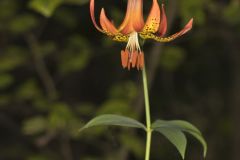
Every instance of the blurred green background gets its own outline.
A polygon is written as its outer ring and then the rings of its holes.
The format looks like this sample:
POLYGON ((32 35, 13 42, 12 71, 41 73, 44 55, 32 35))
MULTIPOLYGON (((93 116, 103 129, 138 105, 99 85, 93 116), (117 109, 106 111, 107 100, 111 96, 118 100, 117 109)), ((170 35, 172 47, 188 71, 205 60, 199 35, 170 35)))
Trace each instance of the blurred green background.
MULTIPOLYGON (((97 115, 105 113, 114 113, 132 117, 145 122, 141 78, 141 72, 134 70, 128 71, 122 69, 120 61, 120 50, 124 48, 125 44, 114 42, 96 30, 90 20, 88 0, 0 0, 0 160, 140 160, 144 158, 145 140, 145 133, 139 130, 112 127, 108 128, 94 128, 79 134, 78 130, 86 122, 97 115)), ((194 27, 188 34, 168 44, 159 44, 150 40, 144 45, 144 49, 149 79, 151 108, 153 119, 181 119, 189 121, 197 126, 202 132, 208 143, 208 151, 207 160, 240 160, 240 154, 240 59, 240 0, 165 0, 169 22, 169 34, 180 30, 190 18, 194 17, 194 27)), ((174 146, 161 136, 154 134, 151 155, 151 160, 176 160, 181 158, 174 146)), ((127 0, 96 0, 96 16, 98 21, 100 8, 104 6, 109 17, 113 18, 118 25, 124 17, 127 0)), ((202 149, 200 144, 189 136, 186 160, 202 160, 202 149)), ((151 0, 144 0, 144 12, 146 16, 151 6, 151 0)))

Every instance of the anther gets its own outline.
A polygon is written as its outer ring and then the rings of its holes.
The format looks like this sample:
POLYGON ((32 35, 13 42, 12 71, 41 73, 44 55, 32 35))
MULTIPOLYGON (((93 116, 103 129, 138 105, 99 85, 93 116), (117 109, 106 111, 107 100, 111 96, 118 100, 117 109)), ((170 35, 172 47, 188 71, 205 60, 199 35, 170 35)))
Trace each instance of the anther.
POLYGON ((139 55, 140 58, 139 59, 140 63, 139 61, 140 67, 140 69, 143 69, 144 65, 144 53, 142 51, 139 55))
POLYGON ((138 54, 137 51, 134 51, 132 54, 131 60, 132 66, 133 69, 136 65, 137 59, 138 54))
POLYGON ((126 68, 128 64, 128 52, 127 51, 123 51, 122 49, 121 54, 121 60, 123 68, 126 68))

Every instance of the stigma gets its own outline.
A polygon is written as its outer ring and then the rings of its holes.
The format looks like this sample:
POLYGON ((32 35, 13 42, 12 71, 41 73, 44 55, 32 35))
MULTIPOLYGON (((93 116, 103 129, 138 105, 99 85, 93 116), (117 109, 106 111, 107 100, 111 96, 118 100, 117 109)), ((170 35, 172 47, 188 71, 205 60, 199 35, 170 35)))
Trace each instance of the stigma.
POLYGON ((139 43, 138 37, 138 33, 136 32, 132 32, 129 37, 127 45, 125 49, 121 51, 121 59, 123 68, 128 68, 130 70, 131 68, 135 68, 136 67, 139 71, 139 69, 143 69, 144 65, 144 54, 141 50, 139 43))

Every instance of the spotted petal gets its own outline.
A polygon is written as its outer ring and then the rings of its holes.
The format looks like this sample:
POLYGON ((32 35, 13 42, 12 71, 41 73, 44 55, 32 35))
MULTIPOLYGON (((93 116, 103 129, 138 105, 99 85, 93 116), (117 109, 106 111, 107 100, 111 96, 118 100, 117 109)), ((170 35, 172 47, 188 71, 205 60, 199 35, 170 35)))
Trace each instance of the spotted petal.
POLYGON ((129 36, 130 35, 124 35, 120 33, 119 33, 112 38, 114 41, 123 42, 128 42, 129 36))
POLYGON ((147 20, 143 29, 142 32, 150 32, 154 33, 158 31, 159 26, 160 22, 160 8, 158 3, 157 0, 153 0, 152 7, 147 19, 147 20))
POLYGON ((105 10, 103 9, 101 10, 100 19, 100 23, 102 27, 106 34, 112 38, 113 40, 121 42, 127 42, 128 40, 129 35, 128 37, 128 35, 124 35, 118 31, 112 22, 106 17, 105 10))
POLYGON ((144 39, 153 39, 160 42, 169 42, 181 36, 186 33, 190 30, 191 30, 193 22, 193 19, 191 19, 184 28, 180 31, 168 37, 162 37, 152 33, 140 33, 140 36, 144 39))
POLYGON ((113 36, 117 34, 118 32, 116 28, 110 21, 106 16, 105 12, 106 11, 102 8, 100 16, 100 22, 101 26, 106 33, 111 36, 113 36))

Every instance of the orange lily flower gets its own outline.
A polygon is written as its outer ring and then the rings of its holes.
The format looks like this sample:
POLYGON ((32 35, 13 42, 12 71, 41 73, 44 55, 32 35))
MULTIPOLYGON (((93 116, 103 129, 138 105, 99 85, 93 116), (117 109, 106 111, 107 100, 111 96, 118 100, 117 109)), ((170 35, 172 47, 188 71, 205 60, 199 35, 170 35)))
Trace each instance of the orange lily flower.
POLYGON ((121 51, 121 59, 123 68, 129 67, 128 69, 137 67, 138 69, 142 69, 144 65, 144 56, 143 52, 140 47, 138 38, 140 37, 144 39, 153 39, 160 42, 169 42, 173 40, 191 30, 193 22, 193 17, 182 30, 168 37, 163 37, 167 30, 167 18, 165 13, 164 4, 161 5, 161 10, 157 0, 153 0, 152 7, 148 16, 146 22, 144 22, 143 13, 143 0, 128 0, 127 9, 125 17, 121 25, 117 29, 114 25, 106 16, 104 8, 102 8, 100 15, 100 26, 97 25, 94 14, 95 2, 94 0, 90 0, 90 10, 91 18, 95 27, 101 32, 104 33, 116 41, 123 42, 127 42, 126 49, 121 51))

